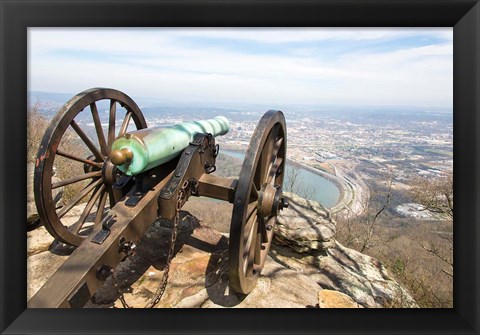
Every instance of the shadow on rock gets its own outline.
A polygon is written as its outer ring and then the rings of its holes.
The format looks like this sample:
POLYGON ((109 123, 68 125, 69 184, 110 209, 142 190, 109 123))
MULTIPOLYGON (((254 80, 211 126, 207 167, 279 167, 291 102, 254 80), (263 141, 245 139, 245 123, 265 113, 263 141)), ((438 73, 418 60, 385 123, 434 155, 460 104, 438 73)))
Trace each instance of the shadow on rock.
MULTIPOLYGON (((214 304, 225 307, 232 307, 238 305, 244 300, 246 296, 235 292, 229 286, 229 277, 228 273, 229 269, 228 256, 228 245, 227 249, 222 251, 220 254, 212 254, 210 258, 206 273, 206 288, 209 298, 214 304)), ((227 238, 223 237, 228 242, 227 238)))
MULTIPOLYGON (((204 301, 210 299, 216 304, 223 306, 234 306, 242 300, 233 293, 228 293, 228 239, 217 232, 201 224, 198 219, 187 212, 181 211, 177 235, 166 292, 159 305, 165 300, 173 306, 187 298, 193 301, 180 303, 181 307, 196 307, 204 301), (190 295, 199 295, 196 303, 190 295), (202 289, 207 291, 199 294, 202 289)), ((167 220, 161 219, 153 223, 148 229, 138 244, 135 254, 120 263, 114 271, 114 275, 107 278, 104 285, 98 289, 93 299, 94 303, 86 307, 111 307, 120 298, 122 293, 133 293, 132 285, 137 287, 134 298, 128 300, 135 301, 134 307, 143 307, 161 284, 161 280, 166 264, 171 242, 173 223, 167 220), (158 270, 153 276, 152 269, 158 270)))
MULTIPOLYGON (((112 306, 115 301, 124 293, 132 292, 131 285, 139 280, 151 266, 158 270, 163 271, 166 265, 171 242, 173 223, 164 219, 160 219, 151 224, 140 241, 134 254, 119 264, 113 272, 114 275, 107 278, 103 286, 98 289, 93 299, 94 304, 101 305, 96 307, 105 307, 112 306)), ((180 251, 195 229, 199 225, 198 221, 192 216, 185 212, 180 212, 180 219, 175 246, 172 258, 180 251)), ((149 295, 146 291, 145 295, 149 295)))
POLYGON ((56 239, 50 245, 48 250, 52 253, 59 256, 67 256, 71 255, 76 248, 76 247, 66 244, 62 243, 56 239))

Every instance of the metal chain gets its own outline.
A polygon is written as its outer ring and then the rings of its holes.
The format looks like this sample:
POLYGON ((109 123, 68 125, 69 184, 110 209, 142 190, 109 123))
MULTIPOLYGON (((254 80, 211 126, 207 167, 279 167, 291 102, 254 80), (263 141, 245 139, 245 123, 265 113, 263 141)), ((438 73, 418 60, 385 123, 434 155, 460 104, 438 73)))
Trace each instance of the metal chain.
POLYGON ((119 294, 120 294, 119 299, 121 301, 123 308, 130 308, 125 299, 123 291, 120 290, 118 280, 116 276, 116 271, 112 267, 111 271, 111 275, 113 284, 119 294))
MULTIPOLYGON (((162 282, 158 287, 153 296, 144 308, 152 308, 156 306, 159 302, 165 292, 165 290, 167 287, 168 278, 168 274, 170 270, 170 264, 172 261, 173 254, 175 250, 175 242, 177 241, 177 237, 178 225, 180 221, 180 210, 187 195, 188 187, 190 186, 190 182, 187 179, 183 184, 178 193, 177 200, 175 204, 175 217, 173 221, 172 236, 170 240, 170 248, 168 252, 167 260, 167 264, 163 270, 162 282)), ((121 294, 118 298, 122 304, 123 308, 130 308, 125 299, 124 293, 119 289, 118 282, 114 269, 112 269, 112 277, 113 285, 117 290, 117 292, 121 294)))
MULTIPOLYGON (((175 246, 177 235, 178 226, 180 219, 179 212, 187 195, 187 192, 190 185, 190 181, 185 181, 178 193, 175 209, 175 214, 172 231, 169 250, 166 263, 163 274, 161 283, 155 292, 153 296, 144 308, 152 308, 158 304, 165 291, 167 285, 171 261, 174 253, 175 246)), ((130 308, 125 299, 123 292, 122 293, 118 287, 118 283, 114 272, 112 269, 112 278, 115 286, 120 294, 119 298, 124 308, 130 308)))
POLYGON ((177 198, 175 214, 174 223, 171 236, 170 247, 166 263, 163 274, 162 281, 161 285, 157 289, 154 295, 146 306, 145 308, 153 308, 159 302, 165 291, 167 284, 169 274, 170 266, 171 261, 173 256, 177 234, 177 230, 180 219, 179 216, 179 212, 182 206, 182 202, 186 195, 187 188, 189 184, 186 180, 182 187, 179 191, 177 198))

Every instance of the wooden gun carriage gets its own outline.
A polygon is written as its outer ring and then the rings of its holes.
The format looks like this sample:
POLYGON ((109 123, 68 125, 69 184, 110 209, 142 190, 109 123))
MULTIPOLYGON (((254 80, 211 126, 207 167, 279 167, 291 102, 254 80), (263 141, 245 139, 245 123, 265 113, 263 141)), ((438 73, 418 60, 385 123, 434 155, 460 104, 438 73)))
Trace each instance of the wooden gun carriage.
MULTIPOLYGON (((214 137, 229 132, 229 121, 224 117, 163 127, 148 128, 143 115, 136 103, 124 93, 113 89, 95 88, 80 93, 68 101, 54 117, 41 142, 37 157, 34 178, 35 199, 39 215, 48 232, 59 241, 77 248, 66 261, 28 302, 28 307, 43 307, 56 308, 83 307, 93 296, 119 263, 135 250, 136 245, 150 225, 160 217, 174 221, 170 250, 160 295, 165 290, 169 264, 175 242, 178 213, 190 196, 201 196, 227 201, 233 204, 229 241, 229 285, 236 292, 247 294, 253 289, 264 265, 272 240, 277 213, 288 204, 282 195, 286 151, 286 126, 283 112, 269 111, 263 115, 254 132, 247 150, 239 178, 234 179, 220 177, 214 174, 219 147, 214 137), (59 180, 54 177, 54 168, 58 158, 77 165, 81 171, 72 169, 72 176, 59 180), (54 199, 58 189, 80 184, 77 192, 59 207, 54 199), (85 144, 89 153, 67 151, 64 144, 73 137, 85 144), (108 123, 105 135, 97 105, 108 103, 108 123), (82 212, 74 222, 67 222, 66 217, 81 202, 86 203, 82 212), (84 113, 92 116, 94 133, 90 134, 81 126, 84 113)), ((158 301, 159 297, 147 306, 152 308, 158 301)))

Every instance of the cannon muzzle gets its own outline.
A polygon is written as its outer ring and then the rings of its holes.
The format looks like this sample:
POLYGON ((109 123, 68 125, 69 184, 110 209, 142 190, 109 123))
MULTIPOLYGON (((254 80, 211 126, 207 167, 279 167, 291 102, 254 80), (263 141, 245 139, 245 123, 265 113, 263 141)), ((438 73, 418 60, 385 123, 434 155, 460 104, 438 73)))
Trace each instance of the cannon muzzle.
POLYGON ((230 129, 229 121, 224 116, 218 116, 213 119, 183 123, 165 127, 155 127, 143 129, 127 133, 117 138, 113 143, 111 152, 109 156, 111 162, 127 175, 137 175, 150 169, 165 163, 178 156, 193 140, 196 133, 210 133, 214 136, 225 135, 230 129))

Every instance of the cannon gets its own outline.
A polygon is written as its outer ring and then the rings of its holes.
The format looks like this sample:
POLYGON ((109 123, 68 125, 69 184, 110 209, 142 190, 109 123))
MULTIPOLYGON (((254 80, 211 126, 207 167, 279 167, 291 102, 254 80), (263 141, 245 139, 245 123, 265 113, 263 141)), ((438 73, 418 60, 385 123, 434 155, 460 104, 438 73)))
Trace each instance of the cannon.
POLYGON ((167 283, 169 266, 174 248, 180 210, 191 196, 202 196, 233 203, 229 240, 229 285, 236 293, 247 294, 252 291, 262 270, 272 242, 278 212, 288 205, 282 193, 286 156, 286 124, 283 112, 270 110, 264 114, 254 131, 238 178, 225 178, 214 174, 219 147, 216 137, 226 134, 230 127, 228 120, 224 117, 160 127, 148 127, 141 110, 131 98, 118 90, 106 88, 93 88, 77 94, 60 109, 43 136, 35 163, 34 184, 35 201, 41 221, 51 235, 61 242, 74 247, 74 251, 64 263, 27 303, 28 307, 67 308, 83 307, 95 294, 117 265, 130 255, 149 226, 160 217, 173 221, 169 252, 161 286, 147 307, 153 307, 159 300, 167 283), (61 163, 71 175, 53 179, 56 165, 61 163), (59 205, 54 198, 59 188, 69 195, 59 205), (106 106, 103 112, 99 106, 106 106))

